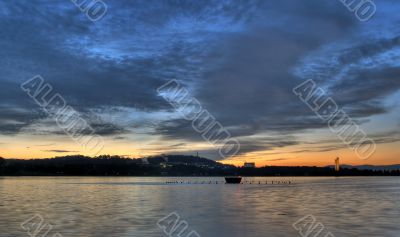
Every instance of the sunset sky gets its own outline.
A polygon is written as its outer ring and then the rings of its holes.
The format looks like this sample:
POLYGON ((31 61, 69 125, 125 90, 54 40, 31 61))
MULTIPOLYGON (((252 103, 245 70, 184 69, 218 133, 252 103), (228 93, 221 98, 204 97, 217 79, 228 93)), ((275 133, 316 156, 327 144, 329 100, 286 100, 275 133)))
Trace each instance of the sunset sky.
POLYGON ((21 89, 21 84, 38 74, 76 110, 105 142, 100 154, 120 155, 133 158, 162 154, 176 154, 195 155, 198 151, 201 156, 227 163, 241 165, 244 161, 255 162, 259 165, 331 165, 338 155, 345 164, 400 164, 400 14, 400 2, 396 0, 376 1, 376 15, 368 21, 362 22, 338 0, 183 1, 133 1, 129 0, 105 1, 107 12, 103 19, 93 22, 70 1, 66 0, 0 1, 0 156, 6 158, 45 158, 75 154, 90 155, 82 146, 70 138, 42 108, 21 89), (375 152, 368 160, 362 160, 328 128, 327 123, 323 121, 292 92, 293 88, 309 79, 314 80, 360 127, 378 145, 375 152), (218 153, 218 148, 204 140, 181 115, 160 94, 156 89, 172 79, 179 81, 201 105, 239 141, 240 149, 236 157, 222 158, 218 153))

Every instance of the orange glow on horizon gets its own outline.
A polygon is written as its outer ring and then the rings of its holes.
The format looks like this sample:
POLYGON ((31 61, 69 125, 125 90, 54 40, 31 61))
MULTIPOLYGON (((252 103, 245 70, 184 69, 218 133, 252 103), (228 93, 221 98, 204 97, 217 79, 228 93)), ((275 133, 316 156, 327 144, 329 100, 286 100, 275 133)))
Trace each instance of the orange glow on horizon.
MULTIPOLYGON (((225 164, 231 164, 237 166, 243 166, 244 162, 255 162, 257 167, 268 166, 322 166, 333 165, 335 157, 340 157, 341 164, 356 165, 363 165, 367 164, 374 165, 388 165, 399 164, 400 150, 400 142, 394 142, 396 143, 378 144, 377 149, 373 156, 366 160, 360 160, 350 148, 344 148, 332 151, 319 152, 317 151, 306 151, 312 149, 306 145, 300 146, 293 146, 280 149, 254 152, 244 154, 240 156, 218 161, 225 164)), ((39 142, 31 137, 21 137, 18 141, 3 143, 0 139, 0 157, 7 158, 29 159, 32 158, 50 158, 59 156, 76 155, 81 155, 92 156, 84 152, 81 146, 72 141, 41 140, 39 142)), ((117 155, 132 158, 140 158, 164 153, 167 154, 182 154, 193 155, 196 149, 200 150, 206 148, 211 148, 201 143, 186 146, 178 150, 163 149, 166 145, 147 143, 137 144, 134 147, 131 142, 125 142, 109 140, 101 153, 105 155, 117 155)))

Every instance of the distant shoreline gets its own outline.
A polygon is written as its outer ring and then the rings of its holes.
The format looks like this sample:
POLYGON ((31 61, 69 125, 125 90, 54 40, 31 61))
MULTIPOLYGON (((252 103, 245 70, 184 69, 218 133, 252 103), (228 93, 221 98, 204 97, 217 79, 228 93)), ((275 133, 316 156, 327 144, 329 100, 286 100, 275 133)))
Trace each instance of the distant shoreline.
POLYGON ((363 176, 367 177, 374 176, 400 176, 400 168, 396 169, 397 166, 393 166, 393 170, 381 170, 382 167, 363 166, 367 169, 359 169, 354 167, 344 166, 339 171, 335 171, 333 167, 299 166, 270 166, 250 168, 241 167, 237 167, 220 163, 212 160, 195 156, 171 155, 164 155, 138 159, 130 159, 117 156, 101 156, 94 158, 82 156, 69 156, 46 159, 21 160, 15 159, 0 159, 0 176, 8 176, 12 177, 21 176, 66 177, 77 177, 81 176, 86 177, 220 177, 229 176, 258 177, 340 177, 363 176))

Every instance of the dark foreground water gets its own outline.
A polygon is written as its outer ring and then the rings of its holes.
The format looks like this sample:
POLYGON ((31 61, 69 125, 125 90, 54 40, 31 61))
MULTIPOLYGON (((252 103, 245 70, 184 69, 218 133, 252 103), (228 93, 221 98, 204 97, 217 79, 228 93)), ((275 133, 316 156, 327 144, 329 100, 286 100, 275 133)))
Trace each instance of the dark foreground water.
MULTIPOLYGON (((189 226, 186 230, 194 230, 202 237, 259 237, 302 236, 292 225, 303 216, 311 215, 324 226, 323 232, 316 236, 324 236, 330 231, 335 237, 348 236, 366 237, 370 236, 400 237, 400 178, 381 178, 377 177, 361 178, 262 178, 250 179, 254 184, 234 185, 222 185, 223 178, 93 178, 79 177, 75 178, 55 177, 21 177, 19 178, 0 178, 0 237, 28 237, 39 226, 36 222, 41 219, 42 225, 51 224, 53 229, 46 235, 47 226, 36 236, 61 236, 65 237, 116 236, 158 237, 167 236, 157 224, 160 219, 173 212, 180 216, 180 221, 186 221, 189 226), (164 184, 170 180, 201 181, 220 181, 220 184, 164 184), (295 183, 291 185, 258 185, 258 181, 265 183, 266 180, 291 180, 295 183), (31 225, 31 232, 28 233, 27 225, 31 225), (28 220, 36 214, 36 219, 28 220)), ((177 236, 176 233, 169 236, 177 236)))

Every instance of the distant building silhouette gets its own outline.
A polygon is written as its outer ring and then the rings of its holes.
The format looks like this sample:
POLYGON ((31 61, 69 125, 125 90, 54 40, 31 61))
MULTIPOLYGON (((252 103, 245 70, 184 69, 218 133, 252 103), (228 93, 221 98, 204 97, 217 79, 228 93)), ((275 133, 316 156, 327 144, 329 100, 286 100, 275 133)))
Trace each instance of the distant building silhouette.
POLYGON ((254 162, 245 162, 243 167, 246 168, 255 168, 256 166, 254 162))
POLYGON ((340 167, 339 158, 338 156, 335 160, 335 170, 336 172, 340 171, 340 167))

